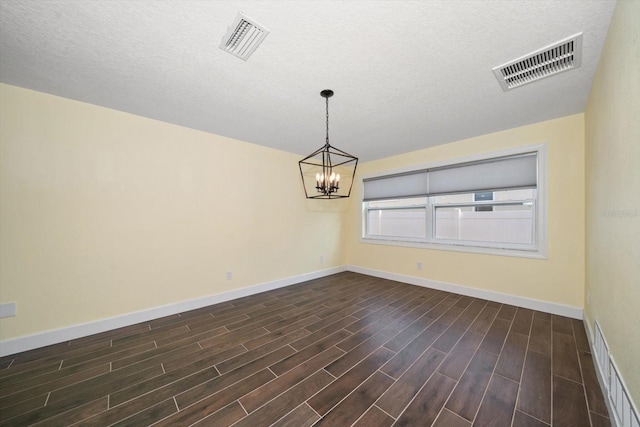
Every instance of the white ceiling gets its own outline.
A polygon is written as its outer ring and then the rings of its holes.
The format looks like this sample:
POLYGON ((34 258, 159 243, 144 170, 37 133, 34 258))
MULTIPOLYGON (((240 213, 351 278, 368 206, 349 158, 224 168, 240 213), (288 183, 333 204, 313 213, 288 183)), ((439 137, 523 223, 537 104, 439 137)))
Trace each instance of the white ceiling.
POLYGON ((336 92, 330 103, 330 143, 366 161, 584 111, 591 84, 615 4, 613 0, 427 1, 52 1, 0 0, 0 81, 304 155, 324 145, 325 105, 318 92, 329 87, 336 92), (501 90, 490 69, 579 32, 584 32, 582 67, 505 93, 501 90), (272 31, 247 63, 217 48, 227 28, 240 10, 272 31))

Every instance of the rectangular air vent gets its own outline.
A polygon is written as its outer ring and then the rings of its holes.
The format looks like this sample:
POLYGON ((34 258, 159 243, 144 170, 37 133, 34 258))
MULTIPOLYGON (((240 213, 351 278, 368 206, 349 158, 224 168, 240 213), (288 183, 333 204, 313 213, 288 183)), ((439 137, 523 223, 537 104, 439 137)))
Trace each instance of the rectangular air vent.
POLYGON ((220 44, 220 48, 241 59, 246 61, 268 35, 270 31, 250 18, 249 18, 241 12, 239 12, 233 23, 228 29, 220 44))
POLYGON ((598 322, 596 320, 592 341, 592 345, 594 350, 593 357, 601 382, 604 387, 605 397, 608 401, 608 407, 612 421, 615 421, 614 426, 621 427, 640 427, 640 422, 639 413, 629 396, 628 389, 619 373, 618 369, 610 352, 603 333, 598 322))
POLYGON ((627 388, 622 380, 612 359, 611 358, 610 365, 609 394, 612 404, 618 427, 640 427, 640 422, 636 411, 627 391, 627 388))
POLYGON ((582 33, 580 33, 500 66, 493 69, 494 74, 503 90, 507 91, 526 84, 569 70, 580 67, 582 54, 582 33))
POLYGON ((603 334, 597 321, 595 322, 594 341, 594 349, 595 351, 594 358, 605 382, 608 382, 609 376, 609 350, 605 340, 603 334))

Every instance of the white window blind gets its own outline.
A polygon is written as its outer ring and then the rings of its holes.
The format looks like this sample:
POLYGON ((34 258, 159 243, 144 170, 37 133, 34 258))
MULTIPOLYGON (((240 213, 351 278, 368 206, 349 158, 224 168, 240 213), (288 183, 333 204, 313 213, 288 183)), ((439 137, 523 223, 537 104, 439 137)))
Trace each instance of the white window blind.
POLYGON ((393 175, 364 180, 364 201, 421 196, 428 194, 428 186, 427 171, 425 170, 405 174, 393 175))
POLYGON ((378 177, 364 180, 364 201, 399 198, 485 191, 524 188, 537 188, 537 153, 528 153, 519 155, 451 165, 401 174, 378 177))
POLYGON ((536 153, 493 159, 485 161, 460 164, 429 170, 429 195, 476 192, 480 191, 525 188, 535 188, 537 184, 537 158, 536 153))

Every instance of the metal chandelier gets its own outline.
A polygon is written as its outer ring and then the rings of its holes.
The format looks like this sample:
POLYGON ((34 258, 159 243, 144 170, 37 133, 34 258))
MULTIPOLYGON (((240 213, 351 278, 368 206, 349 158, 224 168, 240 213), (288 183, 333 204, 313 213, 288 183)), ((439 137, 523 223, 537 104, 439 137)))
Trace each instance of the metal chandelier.
POLYGON ((358 158, 330 145, 329 140, 329 99, 335 93, 331 90, 324 90, 319 94, 326 99, 326 136, 325 145, 300 161, 299 166, 304 190, 307 198, 312 199, 326 199, 345 198, 350 196, 357 166, 358 158))

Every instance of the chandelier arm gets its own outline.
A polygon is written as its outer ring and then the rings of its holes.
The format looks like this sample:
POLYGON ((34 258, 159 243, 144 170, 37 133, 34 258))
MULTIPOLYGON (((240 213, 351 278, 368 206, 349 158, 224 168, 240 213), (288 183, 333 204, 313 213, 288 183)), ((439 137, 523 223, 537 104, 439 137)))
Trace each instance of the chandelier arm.
POLYGON ((325 147, 323 146, 311 154, 307 156, 303 159, 299 161, 299 163, 316 164, 316 163, 307 162, 308 159, 311 159, 324 151, 325 151, 325 147))
POLYGON ((335 168, 335 167, 350 163, 355 162, 357 162, 357 159, 355 158, 338 163, 332 164, 332 167, 335 168))
POLYGON ((333 146, 330 146, 330 148, 334 150, 336 153, 345 157, 350 157, 355 159, 356 157, 348 153, 333 146))

